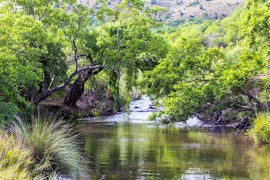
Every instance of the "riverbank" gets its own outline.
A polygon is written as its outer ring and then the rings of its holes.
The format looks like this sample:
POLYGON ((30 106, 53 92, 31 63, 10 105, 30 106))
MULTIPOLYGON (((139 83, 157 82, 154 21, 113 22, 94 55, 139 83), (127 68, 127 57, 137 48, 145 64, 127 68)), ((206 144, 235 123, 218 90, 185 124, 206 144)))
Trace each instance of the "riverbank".
POLYGON ((40 103, 39 104, 37 108, 38 112, 42 114, 56 114, 65 119, 70 119, 74 120, 78 118, 85 117, 105 116, 114 114, 113 101, 113 99, 109 98, 102 100, 100 100, 94 96, 90 94, 84 94, 78 101, 74 107, 71 107, 64 104, 64 98, 61 98, 49 99, 40 103))
MULTIPOLYGON (((113 98, 106 98, 100 99, 92 94, 84 94, 78 101, 75 107, 66 106, 64 103, 64 99, 62 98, 47 100, 39 104, 38 109, 41 113, 49 114, 53 113, 65 118, 75 120, 79 118, 91 117, 108 116, 116 114, 118 112, 123 112, 124 110, 120 107, 117 112, 114 111, 113 102, 114 104, 113 98)), ((236 112, 231 109, 220 111, 213 112, 211 115, 205 113, 207 109, 204 106, 204 110, 188 119, 187 118, 187 122, 175 122, 176 126, 187 126, 191 125, 208 127, 221 126, 238 129, 244 131, 251 128, 252 123, 250 118, 246 117, 236 119, 231 115, 236 112)), ((144 96, 135 96, 131 98, 135 99, 130 103, 129 108, 129 112, 149 112, 149 116, 153 112, 157 112, 158 110, 150 99, 149 97, 144 96)), ((158 119, 159 123, 171 123, 166 118, 158 119)))

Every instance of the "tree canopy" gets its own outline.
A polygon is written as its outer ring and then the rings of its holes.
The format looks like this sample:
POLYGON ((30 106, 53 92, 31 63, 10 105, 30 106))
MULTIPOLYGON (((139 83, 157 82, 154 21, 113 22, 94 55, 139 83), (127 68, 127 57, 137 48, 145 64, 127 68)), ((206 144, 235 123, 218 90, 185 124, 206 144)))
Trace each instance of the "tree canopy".
MULTIPOLYGON (((125 0, 120 3, 114 8, 110 8, 107 1, 97 1, 95 5, 79 4, 74 1, 27 1, 21 0, 5 1, 3 0, 0 13, 0 39, 1 37, 0 47, 1 51, 0 60, 0 79, 1 119, 6 118, 19 112, 19 110, 29 107, 29 103, 36 104, 50 96, 73 82, 74 89, 78 89, 83 92, 84 83, 92 76, 104 71, 109 81, 109 87, 114 96, 119 96, 119 80, 125 75, 126 88, 130 90, 137 77, 139 71, 149 70, 157 64, 160 58, 164 57, 168 49, 165 39, 151 30, 159 24, 152 18, 157 11, 150 8, 144 8, 144 3, 140 1, 125 0), (82 82, 82 86, 75 86, 77 84, 82 82)), ((73 106, 79 97, 75 97, 72 89, 66 97, 65 104, 73 106)))
POLYGON ((168 39, 173 43, 167 55, 154 69, 146 73, 142 82, 147 88, 147 93, 154 96, 159 104, 166 109, 161 111, 176 121, 184 120, 193 115, 199 115, 202 111, 205 119, 207 115, 219 114, 219 119, 229 119, 224 116, 230 116, 230 121, 245 116, 254 116, 257 111, 263 111, 268 108, 268 104, 269 64, 269 2, 261 1, 261 2, 249 0, 245 8, 237 11, 230 17, 221 21, 217 21, 212 23, 206 22, 199 25, 193 25, 185 27, 181 27, 176 32, 168 34, 168 39))
MULTIPOLYGON (((84 91, 84 84, 93 76, 98 76, 107 80, 107 86, 117 105, 120 94, 120 84, 130 91, 137 83, 138 75, 143 72, 143 77, 140 83, 142 88, 148 95, 153 96, 160 105, 165 108, 160 112, 167 115, 173 120, 185 120, 190 116, 203 113, 204 118, 218 114, 223 120, 227 115, 232 120, 239 118, 254 116, 257 111, 265 111, 268 107, 269 63, 269 1, 248 0, 244 8, 237 9, 234 14, 222 20, 210 21, 190 22, 172 30, 168 31, 156 20, 166 9, 156 6, 147 8, 141 0, 125 0, 111 8, 109 1, 98 1, 88 4, 82 4, 72 0, 56 1, 34 1, 16 0, 8 1, 2 0, 0 11, 0 92, 0 120, 16 114, 21 110, 31 108, 30 104, 37 104, 50 96, 54 93, 70 86, 64 101, 67 106, 75 106, 78 99, 84 91)), ((90 85, 96 87, 94 80, 90 85)))

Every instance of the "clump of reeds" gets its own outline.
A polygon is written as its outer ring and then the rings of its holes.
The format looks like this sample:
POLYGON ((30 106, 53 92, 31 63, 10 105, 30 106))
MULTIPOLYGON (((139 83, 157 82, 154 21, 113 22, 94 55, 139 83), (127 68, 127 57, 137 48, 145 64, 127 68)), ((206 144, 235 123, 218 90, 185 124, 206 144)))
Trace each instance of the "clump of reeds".
POLYGON ((47 119, 41 119, 37 118, 33 120, 31 124, 25 122, 17 118, 18 123, 14 123, 13 133, 19 143, 28 148, 31 153, 33 160, 37 167, 36 172, 45 176, 45 177, 49 177, 53 174, 64 174, 74 179, 89 179, 88 172, 85 160, 81 154, 78 148, 78 139, 76 134, 72 130, 71 126, 63 123, 63 121, 51 118, 47 119))
POLYGON ((45 179, 56 179, 57 175, 67 175, 69 178, 82 180, 89 179, 87 165, 86 161, 81 154, 78 148, 78 139, 76 135, 72 130, 71 126, 64 124, 62 120, 57 121, 52 119, 34 119, 31 123, 27 123, 17 117, 17 121, 10 127, 8 131, 0 129, 0 180, 23 179, 27 180, 38 179, 38 180, 45 179))
POLYGON ((32 156, 30 149, 29 149, 22 144, 18 143, 17 138, 12 135, 13 134, 8 134, 6 131, 0 130, 0 178, 1 180, 22 179, 28 180, 33 179, 44 179, 43 175, 39 175, 35 174, 36 170, 34 164, 32 156))

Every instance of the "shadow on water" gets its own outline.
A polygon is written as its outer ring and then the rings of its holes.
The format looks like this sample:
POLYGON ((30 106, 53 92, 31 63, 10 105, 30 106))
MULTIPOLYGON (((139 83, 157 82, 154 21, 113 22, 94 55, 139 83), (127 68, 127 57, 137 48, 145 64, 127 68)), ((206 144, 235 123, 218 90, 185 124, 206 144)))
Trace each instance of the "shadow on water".
POLYGON ((129 117, 124 113, 105 118, 83 121, 79 124, 78 129, 83 135, 85 152, 94 158, 95 162, 90 167, 93 171, 92 179, 167 179, 199 180, 212 179, 269 179, 270 175, 270 146, 257 147, 248 140, 244 135, 235 133, 232 129, 217 127, 194 129, 188 129, 171 126, 158 125, 147 120, 148 112, 132 112, 129 117))

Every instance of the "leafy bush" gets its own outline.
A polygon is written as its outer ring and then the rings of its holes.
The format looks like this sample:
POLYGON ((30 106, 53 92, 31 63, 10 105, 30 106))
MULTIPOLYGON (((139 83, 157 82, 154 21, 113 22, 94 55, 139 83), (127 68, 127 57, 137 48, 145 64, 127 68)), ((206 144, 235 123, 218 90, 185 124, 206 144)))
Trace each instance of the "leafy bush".
POLYGON ((270 143, 270 113, 268 112, 266 113, 262 113, 257 116, 254 122, 254 126, 248 133, 248 135, 252 137, 256 143, 270 143))
POLYGON ((14 136, 19 140, 19 144, 21 144, 29 149, 33 158, 34 162, 37 166, 38 174, 42 174, 47 177, 49 177, 55 173, 70 175, 69 176, 76 179, 87 179, 87 173, 86 162, 82 156, 78 149, 77 137, 74 133, 69 125, 65 125, 62 121, 50 120, 46 120, 34 119, 31 125, 19 119, 19 123, 14 124, 14 136))

